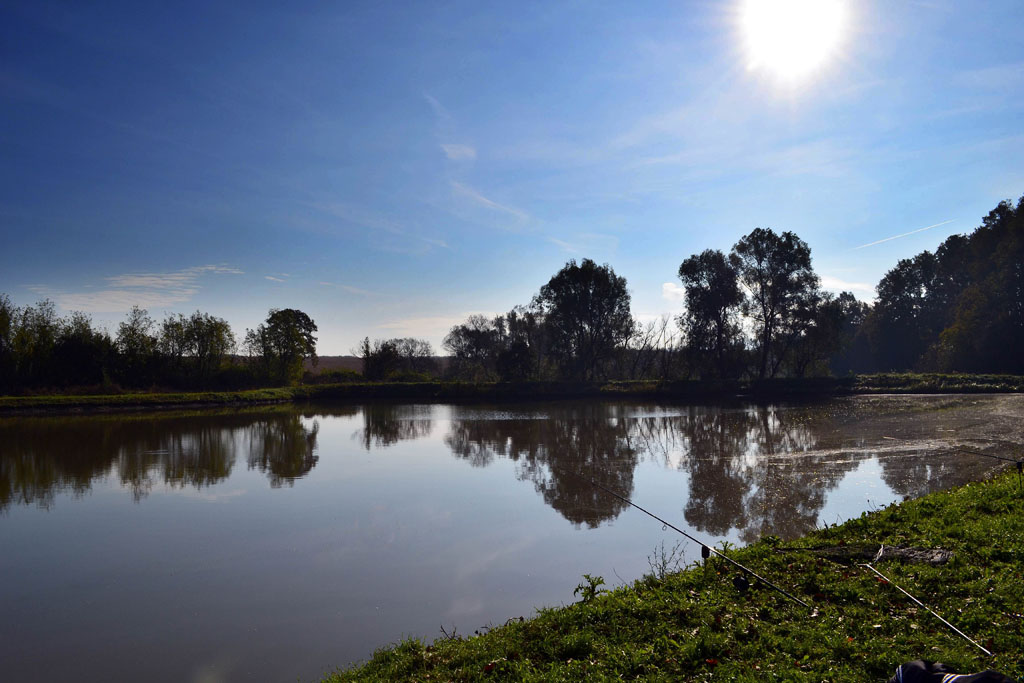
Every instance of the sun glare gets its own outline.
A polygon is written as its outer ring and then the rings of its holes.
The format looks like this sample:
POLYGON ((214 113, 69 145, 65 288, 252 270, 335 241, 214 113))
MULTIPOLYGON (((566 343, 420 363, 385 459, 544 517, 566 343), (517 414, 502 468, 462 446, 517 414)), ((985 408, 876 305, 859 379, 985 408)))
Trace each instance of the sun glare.
POLYGON ((740 19, 751 69, 764 70, 782 81, 793 83, 803 80, 822 67, 837 50, 841 42, 847 20, 845 3, 841 0, 743 0, 740 19))

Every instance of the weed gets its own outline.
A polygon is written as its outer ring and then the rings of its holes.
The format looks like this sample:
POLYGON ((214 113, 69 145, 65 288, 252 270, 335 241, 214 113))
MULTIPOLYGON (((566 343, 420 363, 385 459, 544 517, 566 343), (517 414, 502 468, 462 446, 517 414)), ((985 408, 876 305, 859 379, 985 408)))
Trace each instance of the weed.
POLYGON ((599 586, 606 584, 602 576, 593 576, 589 574, 584 574, 583 577, 587 583, 580 583, 573 592, 573 596, 581 595, 581 602, 585 604, 590 602, 599 594, 607 592, 605 589, 599 589, 599 586))
POLYGON ((651 555, 648 555, 648 563, 651 571, 648 575, 660 581, 664 580, 667 575, 678 571, 682 568, 685 555, 684 551, 685 543, 681 541, 676 542, 667 551, 663 540, 659 545, 655 547, 651 555))

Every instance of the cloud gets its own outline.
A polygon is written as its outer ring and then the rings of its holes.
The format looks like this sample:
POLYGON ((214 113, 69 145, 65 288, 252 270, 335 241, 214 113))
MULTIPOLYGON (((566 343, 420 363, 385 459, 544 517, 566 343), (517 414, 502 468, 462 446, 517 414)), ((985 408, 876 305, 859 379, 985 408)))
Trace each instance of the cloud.
POLYGON ((267 275, 263 278, 270 281, 278 282, 281 283, 286 281, 286 278, 283 278, 267 275))
POLYGON ((423 97, 428 103, 437 118, 443 121, 448 121, 452 118, 450 113, 442 103, 434 97, 424 92, 423 97))
POLYGON ((547 241, 558 246, 568 253, 585 256, 597 252, 613 252, 617 249, 619 242, 617 236, 594 233, 580 233, 570 241, 563 240, 548 236, 547 241))
POLYGON ((347 292, 363 296, 374 296, 379 295, 375 292, 355 287, 346 285, 340 285, 341 289, 347 292))
POLYGON ((244 274, 240 269, 221 264, 198 266, 175 271, 159 273, 130 273, 103 278, 109 288, 87 292, 72 292, 56 290, 44 285, 32 286, 31 291, 50 297, 61 309, 82 311, 89 313, 113 313, 125 311, 136 305, 148 309, 174 306, 191 300, 201 289, 200 281, 205 275, 244 274))
POLYGON ((477 154, 476 149, 468 145, 460 144, 441 144, 441 147, 449 160, 472 160, 476 158, 477 154))
MULTIPOLYGON (((427 237, 409 232, 402 224, 352 205, 334 202, 328 203, 307 203, 306 205, 333 218, 368 229, 375 232, 380 232, 404 238, 402 244, 406 244, 410 240, 418 241, 427 246, 418 251, 429 250, 429 247, 450 248, 444 240, 435 238, 427 237)), ((402 249, 391 249, 397 251, 402 251, 402 249)))
POLYGON ((861 293, 867 295, 866 298, 875 299, 875 287, 867 283, 846 281, 829 275, 820 275, 822 288, 835 292, 848 291, 854 293, 861 293))
POLYGON ((335 287, 350 293, 362 296, 380 296, 380 293, 352 286, 346 285, 325 281, 322 281, 317 284, 323 285, 321 286, 335 287))
POLYGON ((955 219, 948 220, 908 232, 896 235, 852 248, 851 250, 857 250, 876 245, 897 239, 935 228, 954 222, 955 219))
POLYGON ((685 300, 685 290, 681 285, 670 282, 666 282, 662 284, 662 298, 667 301, 672 302, 681 302, 685 300))
POLYGON ((525 212, 516 208, 501 204, 485 196, 475 189, 456 181, 451 181, 451 186, 455 193, 468 199, 477 205, 491 210, 508 214, 515 217, 521 222, 525 222, 529 219, 529 215, 525 212))

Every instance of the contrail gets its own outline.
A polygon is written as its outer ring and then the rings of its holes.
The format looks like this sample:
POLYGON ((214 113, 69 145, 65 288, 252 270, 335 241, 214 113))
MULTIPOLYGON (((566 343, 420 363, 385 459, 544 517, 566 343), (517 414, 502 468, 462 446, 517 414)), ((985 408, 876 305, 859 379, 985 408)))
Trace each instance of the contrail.
POLYGON ((877 241, 855 247, 851 250, 857 250, 872 246, 907 236, 954 222, 955 219, 951 219, 912 231, 882 239, 877 241))

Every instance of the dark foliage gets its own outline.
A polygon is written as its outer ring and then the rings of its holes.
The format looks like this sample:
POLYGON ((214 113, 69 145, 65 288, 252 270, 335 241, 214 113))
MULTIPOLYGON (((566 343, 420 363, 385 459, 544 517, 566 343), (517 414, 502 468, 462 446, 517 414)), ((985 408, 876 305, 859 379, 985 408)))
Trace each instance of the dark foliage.
POLYGON ((543 312, 550 337, 551 353, 565 376, 573 379, 588 380, 606 376, 606 366, 618 350, 624 346, 633 333, 634 324, 630 311, 630 300, 625 278, 617 276, 608 264, 599 266, 591 259, 583 259, 579 265, 573 259, 543 286, 536 298, 536 306, 543 312))
POLYGON ((920 369, 942 371, 1024 373, 1024 357, 1019 351, 1024 345, 1024 200, 1023 196, 1015 206, 1007 201, 1001 203, 984 218, 981 226, 968 236, 954 235, 945 240, 934 253, 925 251, 911 259, 903 259, 883 278, 878 287, 878 302, 865 323, 876 369, 885 370, 920 369))

